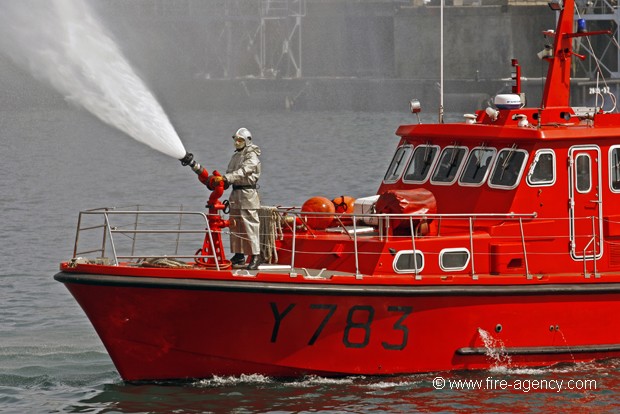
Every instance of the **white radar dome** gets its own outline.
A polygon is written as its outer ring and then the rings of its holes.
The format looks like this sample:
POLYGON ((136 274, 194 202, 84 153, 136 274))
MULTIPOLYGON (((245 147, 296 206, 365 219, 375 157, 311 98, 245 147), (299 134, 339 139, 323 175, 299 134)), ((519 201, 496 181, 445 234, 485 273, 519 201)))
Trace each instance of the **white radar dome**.
POLYGON ((521 97, 516 94, 499 94, 494 98, 494 102, 495 106, 499 109, 518 109, 522 107, 521 97))

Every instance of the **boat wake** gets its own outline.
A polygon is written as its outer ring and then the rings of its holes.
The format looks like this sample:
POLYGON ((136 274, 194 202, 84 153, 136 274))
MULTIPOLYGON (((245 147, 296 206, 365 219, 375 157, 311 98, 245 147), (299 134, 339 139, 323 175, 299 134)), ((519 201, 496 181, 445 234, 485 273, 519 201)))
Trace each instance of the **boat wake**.
MULTIPOLYGON (((559 364, 547 367, 527 368, 511 367, 507 364, 497 365, 487 370, 471 371, 461 371, 426 373, 421 373, 383 377, 349 376, 336 378, 315 376, 309 376, 294 380, 279 379, 258 374, 253 374, 237 376, 215 376, 209 379, 203 379, 192 382, 191 386, 198 388, 218 388, 237 387, 241 385, 283 389, 321 388, 330 386, 361 389, 365 389, 369 392, 414 390, 433 389, 432 379, 439 375, 454 381, 461 379, 473 379, 490 377, 499 378, 514 378, 527 377, 531 378, 572 377, 578 375, 595 377, 600 374, 620 369, 620 359, 610 359, 608 360, 587 362, 559 364)), ((183 385, 178 382, 173 382, 169 385, 183 385)), ((507 360, 499 358, 502 362, 507 360)))
POLYGON ((247 374, 249 375, 233 376, 214 376, 208 379, 201 379, 191 384, 197 387, 212 388, 232 386, 243 384, 252 384, 256 385, 273 383, 275 379, 259 374, 247 374))

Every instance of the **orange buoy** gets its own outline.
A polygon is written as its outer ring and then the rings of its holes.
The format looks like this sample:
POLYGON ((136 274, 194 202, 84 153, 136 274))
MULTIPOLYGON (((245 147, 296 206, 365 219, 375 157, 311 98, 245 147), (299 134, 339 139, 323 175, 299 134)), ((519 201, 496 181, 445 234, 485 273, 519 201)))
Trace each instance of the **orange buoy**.
POLYGON ((302 214, 303 219, 309 228, 320 230, 324 229, 330 225, 334 218, 335 208, 334 204, 327 198, 319 196, 315 196, 307 200, 302 206, 301 211, 306 214, 302 214), (308 213, 322 213, 320 214, 307 214, 308 213))
POLYGON ((342 195, 333 199, 332 202, 334 204, 336 213, 341 213, 352 214, 354 211, 354 205, 355 199, 349 196, 342 195))

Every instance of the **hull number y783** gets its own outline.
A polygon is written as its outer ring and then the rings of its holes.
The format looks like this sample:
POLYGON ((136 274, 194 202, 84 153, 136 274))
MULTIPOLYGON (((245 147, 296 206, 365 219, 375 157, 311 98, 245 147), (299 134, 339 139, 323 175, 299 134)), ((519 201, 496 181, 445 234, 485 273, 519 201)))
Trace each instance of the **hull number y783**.
MULTIPOLYGON (((364 348, 369 344, 376 312, 374 307, 370 305, 355 305, 348 308, 346 319, 342 328, 342 344, 348 348, 364 348)), ((409 337, 409 328, 405 325, 405 321, 412 312, 412 306, 387 306, 387 312, 392 313, 398 317, 389 331, 383 331, 382 335, 390 333, 390 337, 394 337, 391 331, 395 331, 400 334, 400 340, 394 341, 382 341, 381 346, 387 350, 403 350, 407 345, 409 337)), ((308 312, 322 312, 324 316, 317 326, 307 326, 309 337, 308 346, 314 345, 339 308, 337 304, 310 304, 308 312)), ((274 323, 271 336, 271 342, 275 344, 278 340, 280 329, 297 304, 293 303, 280 307, 275 302, 270 302, 271 309, 274 317, 274 323)))

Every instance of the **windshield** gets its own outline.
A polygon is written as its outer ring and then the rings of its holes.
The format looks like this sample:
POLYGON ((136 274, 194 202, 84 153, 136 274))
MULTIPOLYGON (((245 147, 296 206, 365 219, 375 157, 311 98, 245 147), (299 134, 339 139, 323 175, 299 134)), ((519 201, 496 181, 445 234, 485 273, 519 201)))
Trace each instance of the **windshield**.
POLYGON ((486 179, 490 170, 490 167, 496 152, 495 148, 476 148, 471 151, 463 172, 459 180, 460 183, 464 185, 481 185, 486 179))
POLYGON ((442 151, 439 162, 431 179, 432 183, 450 184, 455 181, 467 151, 467 147, 447 147, 442 151))
POLYGON ((512 188, 516 186, 521 176, 527 157, 527 153, 522 150, 518 150, 514 148, 504 149, 499 152, 489 184, 492 187, 507 187, 512 188))
POLYGON ((384 182, 392 182, 397 181, 400 177, 406 165, 412 150, 412 148, 409 144, 398 148, 392 160, 384 178, 384 182))
POLYGON ((421 145, 415 148, 411 161, 404 176, 404 181, 408 181, 422 183, 427 180, 436 161, 439 150, 439 146, 421 145))

